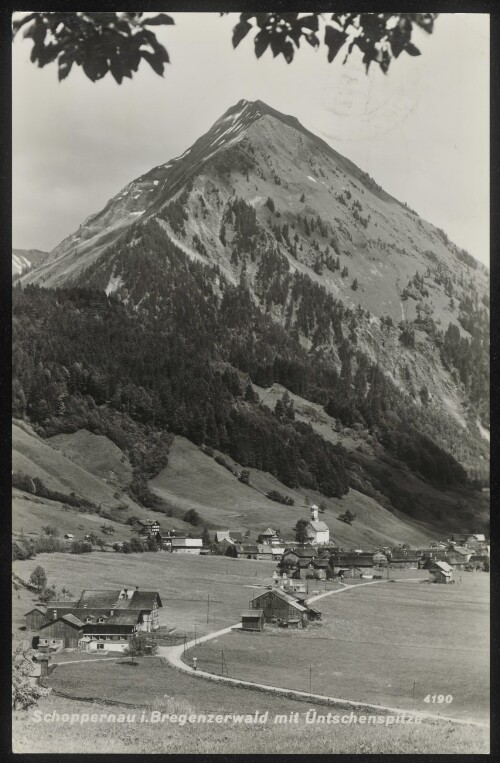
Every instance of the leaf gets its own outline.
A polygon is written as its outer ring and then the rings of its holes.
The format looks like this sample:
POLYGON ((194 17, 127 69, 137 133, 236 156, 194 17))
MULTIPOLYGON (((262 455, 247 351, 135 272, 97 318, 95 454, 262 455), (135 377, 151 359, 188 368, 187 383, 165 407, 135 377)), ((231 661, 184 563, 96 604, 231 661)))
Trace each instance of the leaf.
POLYGON ((39 13, 32 13, 21 19, 12 21, 13 30, 14 36, 18 32, 21 27, 33 20, 39 17, 39 13))
POLYGON ((346 33, 336 29, 331 26, 326 26, 325 31, 325 43, 328 48, 328 62, 332 62, 345 42, 347 37, 346 33))
POLYGON ((251 30, 252 26, 248 21, 241 21, 233 28, 232 44, 235 49, 241 41, 248 33, 251 30))
POLYGON ((420 51, 413 43, 409 42, 405 47, 405 49, 408 54, 412 56, 417 56, 422 55, 420 51))
POLYGON ((283 49, 282 52, 285 59, 288 64, 292 62, 294 57, 294 51, 293 44, 289 41, 288 41, 283 45, 283 49))
POLYGON ((312 47, 316 48, 318 47, 320 43, 318 37, 313 33, 310 34, 306 36, 306 40, 312 47))
POLYGON ((255 47, 255 53, 257 58, 261 57, 267 48, 269 44, 269 39, 266 32, 265 34, 264 29, 256 35, 254 43, 255 47))
POLYGON ((282 36, 273 36, 270 41, 271 48, 274 56, 275 57, 282 52, 284 45, 284 40, 282 36))
POLYGON ((304 27, 309 29, 313 31, 313 32, 317 32, 319 28, 318 17, 316 14, 313 14, 300 19, 296 22, 302 29, 304 27))
POLYGON ((150 65, 153 69, 158 75, 163 76, 164 70, 164 64, 156 55, 151 53, 147 51, 141 51, 142 56, 150 65))
POLYGON ((175 21, 171 17, 164 13, 161 13, 151 18, 147 18, 142 21, 142 25, 175 25, 175 21))
POLYGON ((61 56, 58 62, 58 80, 61 81, 66 78, 69 74, 73 65, 74 61, 65 57, 61 56))

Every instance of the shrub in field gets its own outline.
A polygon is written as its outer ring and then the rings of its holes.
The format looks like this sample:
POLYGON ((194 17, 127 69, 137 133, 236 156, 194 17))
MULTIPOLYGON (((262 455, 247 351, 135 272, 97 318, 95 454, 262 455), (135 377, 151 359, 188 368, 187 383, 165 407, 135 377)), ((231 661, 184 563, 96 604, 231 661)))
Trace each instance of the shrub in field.
POLYGON ((283 494, 276 490, 272 490, 266 494, 266 497, 274 501, 279 502, 286 505, 290 505, 291 506, 295 504, 294 499, 289 496, 283 494))

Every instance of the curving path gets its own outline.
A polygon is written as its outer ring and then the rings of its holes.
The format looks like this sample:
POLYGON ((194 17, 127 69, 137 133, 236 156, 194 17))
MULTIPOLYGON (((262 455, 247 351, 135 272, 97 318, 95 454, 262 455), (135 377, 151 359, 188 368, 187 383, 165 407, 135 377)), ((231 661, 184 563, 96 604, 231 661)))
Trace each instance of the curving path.
MULTIPOLYGON (((444 716, 422 711, 411 711, 383 705, 347 700, 343 698, 335 697, 268 685, 219 675, 193 668, 182 660, 183 653, 201 643, 224 635, 236 629, 241 628, 241 622, 190 641, 185 644, 169 647, 159 646, 157 654, 165 659, 173 667, 187 673, 216 682, 251 688, 297 699, 304 699, 354 708, 373 711, 382 711, 401 716, 403 713, 410 715, 432 720, 445 721, 461 725, 471 725, 479 727, 489 727, 489 723, 444 716)), ((327 596, 343 593, 348 590, 356 589, 364 586, 382 584, 388 581, 383 580, 351 585, 341 583, 343 588, 319 594, 309 598, 306 602, 311 603, 327 596)), ((404 580, 417 580, 420 578, 409 578, 404 580)))

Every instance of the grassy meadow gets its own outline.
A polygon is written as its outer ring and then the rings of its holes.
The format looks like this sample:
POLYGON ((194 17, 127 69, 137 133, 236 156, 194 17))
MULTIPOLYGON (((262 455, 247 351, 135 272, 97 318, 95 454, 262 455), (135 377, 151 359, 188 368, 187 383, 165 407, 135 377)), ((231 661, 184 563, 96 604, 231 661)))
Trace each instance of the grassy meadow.
POLYGON ((483 573, 456 573, 463 581, 452 586, 432 585, 406 581, 402 578, 422 576, 424 571, 402 570, 396 582, 363 587, 321 599, 314 605, 323 613, 322 622, 301 631, 286 631, 268 626, 262 634, 234 632, 202 644, 189 652, 189 657, 197 656, 199 669, 220 674, 221 653, 223 649, 230 676, 295 689, 308 691, 311 665, 311 691, 326 695, 471 719, 487 720, 489 707, 489 615, 488 596, 489 576, 483 573), (451 704, 423 703, 427 694, 453 695, 451 704))
POLYGON ((114 662, 89 662, 58 667, 49 679, 49 684, 57 690, 81 697, 105 696, 113 704, 68 699, 52 694, 40 701, 37 709, 44 713, 73 714, 135 714, 135 722, 115 723, 108 721, 73 725, 63 722, 36 722, 33 710, 15 712, 13 719, 13 750, 19 753, 56 753, 61 751, 79 753, 262 753, 276 752, 285 753, 488 753, 488 735, 485 729, 430 722, 405 726, 385 726, 305 724, 306 713, 313 709, 324 715, 329 712, 342 716, 346 711, 225 685, 219 685, 176 671, 160 658, 140 658, 138 666, 132 667, 114 662), (218 725, 139 722, 144 707, 147 719, 150 709, 170 714, 211 713, 270 713, 267 723, 256 725, 218 725), (295 713, 299 722, 276 726, 274 715, 295 713))

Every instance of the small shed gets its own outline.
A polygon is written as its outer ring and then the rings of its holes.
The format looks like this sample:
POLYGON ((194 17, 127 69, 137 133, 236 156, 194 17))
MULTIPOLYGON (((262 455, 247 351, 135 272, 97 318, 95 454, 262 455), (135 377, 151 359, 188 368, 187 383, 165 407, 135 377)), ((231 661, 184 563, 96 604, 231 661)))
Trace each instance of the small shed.
POLYGON ((64 536, 64 538, 68 540, 72 540, 74 539, 74 535, 70 533, 66 533, 64 536))
POLYGON ((452 575, 452 568, 447 562, 435 561, 429 568, 429 578, 430 582, 445 584, 453 582, 452 575))
POLYGON ((264 611, 261 609, 244 610, 241 614, 241 626, 242 630, 251 631, 262 631, 264 627, 264 611))

